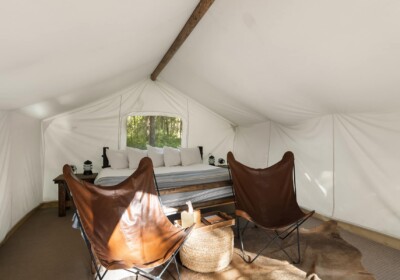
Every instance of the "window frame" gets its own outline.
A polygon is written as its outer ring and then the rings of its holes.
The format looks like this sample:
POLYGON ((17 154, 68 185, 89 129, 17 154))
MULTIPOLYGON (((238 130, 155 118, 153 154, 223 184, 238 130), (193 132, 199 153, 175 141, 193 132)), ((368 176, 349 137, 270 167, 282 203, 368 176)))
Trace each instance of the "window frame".
POLYGON ((187 137, 188 133, 187 124, 187 120, 182 115, 164 112, 153 112, 149 111, 145 112, 131 112, 120 118, 120 131, 119 135, 120 135, 119 143, 120 149, 125 149, 130 147, 127 147, 127 118, 130 116, 160 116, 169 117, 180 118, 182 122, 182 128, 181 147, 187 147, 187 137))

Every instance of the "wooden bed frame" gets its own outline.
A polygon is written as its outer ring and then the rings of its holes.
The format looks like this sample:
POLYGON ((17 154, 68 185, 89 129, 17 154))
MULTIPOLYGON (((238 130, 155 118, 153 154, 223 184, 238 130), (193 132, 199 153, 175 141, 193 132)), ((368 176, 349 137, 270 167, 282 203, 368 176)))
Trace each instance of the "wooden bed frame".
MULTIPOLYGON (((162 195, 177 193, 194 191, 211 189, 225 186, 232 185, 232 180, 226 180, 225 181, 221 181, 209 183, 200 184, 183 186, 177 187, 173 187, 163 190, 159 190, 159 194, 162 195)), ((197 209, 202 209, 219 206, 228 205, 234 203, 234 198, 232 193, 232 196, 219 199, 210 200, 205 202, 193 203, 193 207, 197 209)), ((102 156, 103 160, 103 164, 102 168, 110 167, 108 159, 106 154, 106 150, 110 148, 106 147, 103 147, 103 152, 102 156)), ((184 210, 188 207, 185 205, 174 207, 177 213, 184 210)), ((200 152, 202 159, 203 157, 203 147, 198 145, 200 152)), ((167 213, 170 214, 175 214, 173 213, 167 213)))

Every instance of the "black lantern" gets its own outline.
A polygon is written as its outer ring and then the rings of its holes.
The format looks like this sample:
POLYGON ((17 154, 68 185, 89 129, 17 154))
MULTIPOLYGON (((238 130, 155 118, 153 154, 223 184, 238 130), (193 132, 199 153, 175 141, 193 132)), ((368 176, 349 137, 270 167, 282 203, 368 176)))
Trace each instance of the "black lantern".
POLYGON ((215 165, 215 157, 212 155, 210 155, 208 161, 209 165, 215 165))
POLYGON ((83 165, 83 170, 84 170, 83 174, 86 175, 91 175, 92 173, 92 162, 88 160, 86 160, 83 165))

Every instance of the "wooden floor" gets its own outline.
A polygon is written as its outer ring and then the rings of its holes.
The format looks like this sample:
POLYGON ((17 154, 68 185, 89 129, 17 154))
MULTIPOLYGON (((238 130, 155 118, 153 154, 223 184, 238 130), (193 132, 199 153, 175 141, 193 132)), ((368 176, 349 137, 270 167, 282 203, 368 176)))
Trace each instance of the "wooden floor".
MULTIPOLYGON (((47 280, 81 279, 91 279, 89 255, 79 231, 71 228, 72 212, 68 211, 66 217, 58 217, 56 207, 46 209, 40 209, 29 218, 10 238, 0 249, 0 279, 22 280, 33 279, 47 280)), ((363 256, 363 265, 367 270, 375 275, 376 279, 389 280, 400 279, 400 251, 386 247, 344 231, 340 235, 347 241, 360 250, 363 256)), ((318 225, 321 221, 311 218, 304 227, 312 227, 318 225)))

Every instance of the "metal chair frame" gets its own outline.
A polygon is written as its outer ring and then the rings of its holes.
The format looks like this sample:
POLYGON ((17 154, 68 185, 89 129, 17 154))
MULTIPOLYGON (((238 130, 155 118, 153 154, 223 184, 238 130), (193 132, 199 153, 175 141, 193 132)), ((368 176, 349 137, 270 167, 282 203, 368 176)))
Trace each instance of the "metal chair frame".
MULTIPOLYGON (((305 222, 309 217, 307 214, 303 219, 299 220, 285 228, 280 231, 276 229, 273 230, 265 229, 273 233, 272 235, 267 233, 269 239, 264 246, 259 249, 256 255, 253 259, 248 255, 245 252, 243 238, 245 232, 250 222, 250 221, 246 220, 246 223, 243 229, 240 229, 240 218, 238 215, 236 218, 236 223, 239 240, 240 242, 242 255, 241 256, 244 261, 250 264, 254 262, 261 254, 265 250, 273 243, 277 243, 281 251, 282 250, 292 263, 296 264, 300 263, 301 260, 300 245, 299 226, 305 222), (297 259, 295 260, 291 257, 287 251, 282 246, 282 241, 291 235, 296 230, 297 248, 297 259)), ((255 223, 252 224, 259 226, 255 223)), ((266 229, 264 228, 260 226, 261 228, 266 229)))

